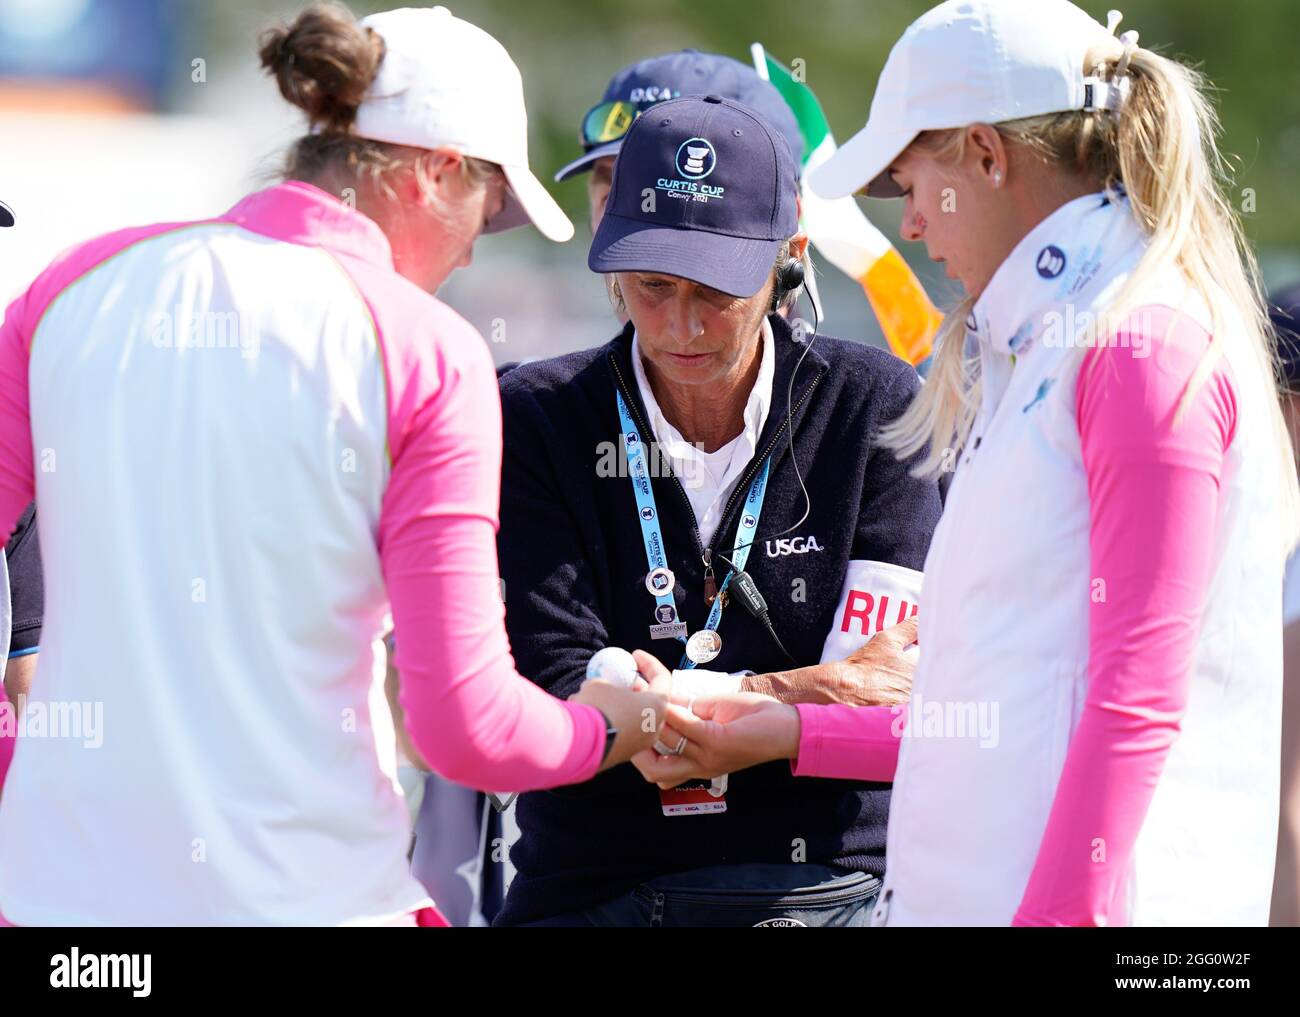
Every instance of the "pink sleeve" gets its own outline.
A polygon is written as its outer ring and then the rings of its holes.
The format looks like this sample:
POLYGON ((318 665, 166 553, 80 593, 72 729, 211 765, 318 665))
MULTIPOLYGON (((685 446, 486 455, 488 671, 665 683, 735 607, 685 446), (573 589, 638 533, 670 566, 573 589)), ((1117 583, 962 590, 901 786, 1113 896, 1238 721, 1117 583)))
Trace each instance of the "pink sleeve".
POLYGON ((907 715, 902 708, 875 706, 857 707, 839 704, 797 704, 801 725, 798 758, 791 762, 794 776, 804 776, 884 782, 893 782, 900 740, 907 715))
POLYGON ((522 791, 583 781, 595 775, 605 751, 605 723, 598 709, 554 698, 517 673, 508 647, 496 556, 501 455, 501 416, 495 373, 483 340, 471 326, 445 307, 403 335, 383 335, 389 383, 392 469, 382 508, 379 546, 393 613, 402 704, 411 738, 430 766, 449 780, 488 791, 522 791))
POLYGON ((1177 427, 1172 421, 1187 382, 1208 345, 1208 333, 1184 317, 1163 340, 1176 312, 1163 306, 1137 309, 1114 346, 1090 350, 1082 367, 1075 400, 1090 507, 1090 583, 1088 692, 1079 724, 1073 735, 1037 857, 1013 925, 1127 925, 1123 890, 1132 852, 1185 709, 1199 623, 1209 583, 1224 461, 1236 424, 1235 396, 1229 369, 1221 360, 1177 427))
POLYGON ((31 337, 36 321, 32 312, 37 284, 9 305, 0 329, 0 546, 6 542, 22 513, 34 496, 32 440, 29 415, 28 362, 31 337))

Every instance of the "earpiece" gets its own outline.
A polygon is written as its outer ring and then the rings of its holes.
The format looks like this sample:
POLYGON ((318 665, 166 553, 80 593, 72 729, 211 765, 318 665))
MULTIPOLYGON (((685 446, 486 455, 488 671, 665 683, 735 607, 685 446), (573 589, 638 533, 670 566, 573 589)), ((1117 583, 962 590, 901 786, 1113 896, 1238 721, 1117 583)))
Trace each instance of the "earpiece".
POLYGON ((778 273, 774 288, 771 310, 775 312, 790 293, 804 285, 805 277, 804 269, 801 261, 793 260, 782 267, 778 273))

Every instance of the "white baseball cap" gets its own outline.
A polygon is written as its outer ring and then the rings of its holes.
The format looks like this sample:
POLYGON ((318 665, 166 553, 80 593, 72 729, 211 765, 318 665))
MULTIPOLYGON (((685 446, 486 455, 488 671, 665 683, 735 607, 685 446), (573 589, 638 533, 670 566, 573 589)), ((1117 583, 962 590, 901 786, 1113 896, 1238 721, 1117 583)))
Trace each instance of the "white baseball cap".
POLYGON ((1110 38, 1118 53, 1121 46, 1112 36, 1121 15, 1111 11, 1109 29, 1067 0, 949 0, 926 12, 909 26, 892 49, 877 84, 866 125, 807 179, 814 192, 825 198, 843 197, 866 187, 871 197, 898 197, 902 192, 886 172, 891 164, 922 131, 965 127, 977 123, 994 124, 1036 115, 1080 109, 1119 108, 1127 82, 1110 83, 1085 75, 1085 58, 1090 48, 1110 38))
POLYGON ((381 35, 387 48, 376 77, 359 108, 352 128, 358 136, 378 141, 430 149, 446 146, 501 166, 509 185, 505 209, 490 221, 484 232, 498 232, 532 222, 549 240, 568 241, 574 234, 574 226, 529 168, 527 150, 527 118, 521 74, 505 48, 491 35, 440 6, 429 8, 402 8, 367 16, 359 23, 381 35))

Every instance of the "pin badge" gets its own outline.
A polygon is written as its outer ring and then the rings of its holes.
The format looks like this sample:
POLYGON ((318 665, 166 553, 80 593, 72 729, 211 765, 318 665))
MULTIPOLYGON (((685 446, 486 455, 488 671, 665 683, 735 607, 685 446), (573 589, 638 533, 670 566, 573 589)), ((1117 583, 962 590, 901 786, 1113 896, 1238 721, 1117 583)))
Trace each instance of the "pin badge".
POLYGON ((687 627, 685 623, 678 620, 676 609, 671 605, 661 605, 656 607, 655 612, 656 624, 650 626, 650 636, 652 640, 670 638, 685 638, 687 633, 687 627))
POLYGON ((704 629, 697 632, 689 638, 685 651, 688 659, 697 664, 702 664, 710 662, 718 656, 722 645, 720 636, 714 631, 708 629, 704 629))
POLYGON ((670 594, 675 586, 675 577, 673 572, 665 567, 658 567, 648 573, 645 580, 645 584, 648 591, 655 596, 670 594))

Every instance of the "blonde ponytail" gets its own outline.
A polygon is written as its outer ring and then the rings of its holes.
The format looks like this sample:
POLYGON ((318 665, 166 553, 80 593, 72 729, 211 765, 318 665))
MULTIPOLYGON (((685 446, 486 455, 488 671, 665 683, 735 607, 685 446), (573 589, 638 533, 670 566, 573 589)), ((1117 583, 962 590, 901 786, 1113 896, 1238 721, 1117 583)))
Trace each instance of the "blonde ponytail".
MULTIPOLYGON (((1130 91, 1119 115, 1079 110, 995 124, 1008 144, 1024 146, 1046 162, 1096 180, 1097 189, 1122 184, 1134 213, 1150 240, 1147 250, 1101 320, 1118 323, 1148 281, 1172 261, 1211 311, 1213 338, 1178 404, 1176 425, 1223 355, 1225 336, 1243 329, 1256 368, 1271 392, 1278 393, 1281 379, 1274 335, 1268 320, 1256 261, 1225 192, 1229 181, 1225 160, 1216 146, 1220 127, 1199 72, 1144 48, 1132 48, 1126 68, 1130 91)), ((973 302, 968 301, 949 315, 940 330, 932 370, 921 393, 906 412, 882 432, 882 439, 903 458, 930 443, 929 453, 913 472, 931 476, 946 468, 967 438, 979 400, 979 375, 964 359, 965 321, 973 302)), ((1268 402, 1282 495, 1283 542, 1288 552, 1300 537, 1300 495, 1290 437, 1277 398, 1268 402)), ((961 157, 965 130, 926 132, 913 142, 946 161, 961 157)), ((1112 78, 1124 48, 1113 38, 1090 52, 1085 71, 1112 78)))
POLYGON ((917 476, 932 477, 955 468, 956 454, 965 443, 979 407, 981 396, 978 359, 966 356, 966 321, 976 301, 968 297, 944 317, 933 341, 934 350, 925 384, 901 416, 881 429, 880 440, 902 460, 926 449, 926 456, 910 471, 917 476))

